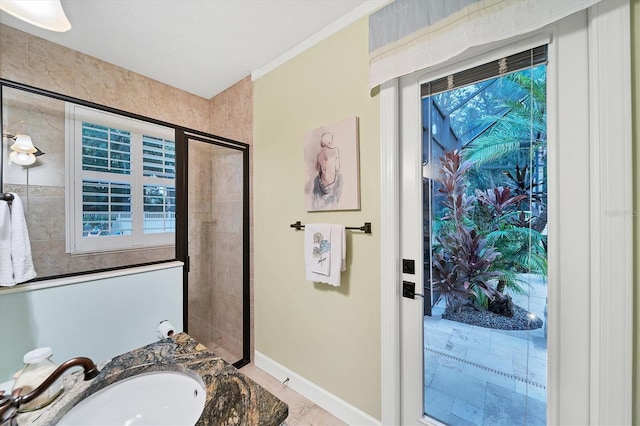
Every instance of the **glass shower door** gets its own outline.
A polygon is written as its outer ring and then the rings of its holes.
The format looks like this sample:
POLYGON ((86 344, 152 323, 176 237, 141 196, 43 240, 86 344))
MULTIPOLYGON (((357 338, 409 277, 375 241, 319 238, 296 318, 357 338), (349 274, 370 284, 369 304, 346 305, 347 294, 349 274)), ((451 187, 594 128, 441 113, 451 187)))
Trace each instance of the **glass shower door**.
POLYGON ((187 171, 188 195, 188 264, 186 300, 186 326, 189 334, 225 360, 238 366, 245 364, 249 357, 249 315, 248 204, 247 189, 248 152, 246 146, 232 144, 200 137, 187 135, 188 165, 187 171))

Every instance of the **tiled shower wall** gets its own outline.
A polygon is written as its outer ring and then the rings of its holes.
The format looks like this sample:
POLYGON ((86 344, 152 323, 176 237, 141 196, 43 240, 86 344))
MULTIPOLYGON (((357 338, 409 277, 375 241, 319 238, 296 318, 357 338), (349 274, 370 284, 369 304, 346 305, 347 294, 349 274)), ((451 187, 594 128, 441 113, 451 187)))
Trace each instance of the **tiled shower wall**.
MULTIPOLYGON (((212 99, 210 103, 210 132, 217 135, 240 141, 249 145, 250 161, 249 179, 250 183, 250 206, 253 206, 253 84, 250 77, 246 77, 212 99)), ((251 320, 250 347, 251 354, 253 354, 254 344, 254 289, 253 256, 254 250, 253 245, 254 225, 253 208, 250 208, 250 271, 250 316, 251 320)), ((226 291, 235 291, 230 288, 226 291)))
POLYGON ((189 172, 189 186, 192 191, 189 204, 189 252, 191 257, 189 277, 189 329, 192 336, 233 363, 243 357, 243 301, 242 297, 243 271, 243 204, 242 153, 231 149, 192 140, 189 144, 190 167, 189 172))
POLYGON ((209 101, 186 92, 84 54, 47 41, 4 25, 0 23, 0 77, 14 81, 149 117, 198 130, 209 131, 209 101))

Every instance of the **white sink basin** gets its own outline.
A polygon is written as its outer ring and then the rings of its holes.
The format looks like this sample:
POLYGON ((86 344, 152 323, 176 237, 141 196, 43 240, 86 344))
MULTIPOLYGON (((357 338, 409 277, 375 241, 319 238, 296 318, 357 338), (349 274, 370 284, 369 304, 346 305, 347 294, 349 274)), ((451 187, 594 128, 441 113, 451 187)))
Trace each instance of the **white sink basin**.
POLYGON ((206 391, 201 383, 189 376, 174 372, 163 371, 142 374, 119 381, 103 389, 88 397, 75 406, 59 421, 57 425, 81 425, 85 426, 96 425, 186 425, 193 426, 199 418, 204 408, 206 397, 206 391))

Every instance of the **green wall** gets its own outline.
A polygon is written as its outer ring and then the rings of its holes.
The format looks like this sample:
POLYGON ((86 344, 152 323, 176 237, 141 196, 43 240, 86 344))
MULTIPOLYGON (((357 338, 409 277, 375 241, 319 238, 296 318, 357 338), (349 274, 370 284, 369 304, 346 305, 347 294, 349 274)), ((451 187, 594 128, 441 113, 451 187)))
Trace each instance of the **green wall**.
POLYGON ((270 358, 373 417, 380 419, 381 377, 380 318, 380 239, 379 235, 380 187, 379 100, 368 90, 368 20, 363 18, 270 72, 254 82, 254 187, 255 231, 255 350, 270 358), (306 181, 303 152, 304 135, 308 131, 353 116, 359 116, 361 210, 308 213, 305 208, 304 187, 306 181), (373 234, 347 231, 347 271, 342 274, 342 286, 337 288, 305 280, 303 249, 304 234, 288 226, 298 220, 304 223, 323 222, 359 226, 365 221, 373 223, 373 234))

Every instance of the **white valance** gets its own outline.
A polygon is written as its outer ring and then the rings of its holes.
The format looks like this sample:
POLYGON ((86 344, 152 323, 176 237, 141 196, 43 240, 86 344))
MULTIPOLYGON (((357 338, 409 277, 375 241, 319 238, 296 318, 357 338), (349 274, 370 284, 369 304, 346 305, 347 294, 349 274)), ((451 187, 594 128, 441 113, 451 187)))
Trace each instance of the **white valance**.
POLYGON ((442 63, 464 52, 468 49, 534 31, 597 3, 602 0, 396 0, 369 16, 370 87, 374 87, 388 80, 442 63))

